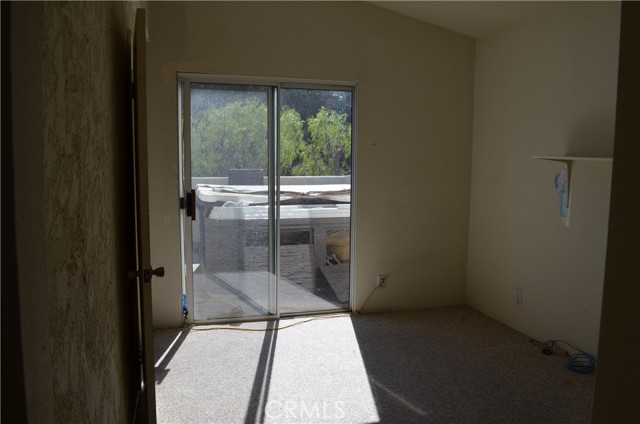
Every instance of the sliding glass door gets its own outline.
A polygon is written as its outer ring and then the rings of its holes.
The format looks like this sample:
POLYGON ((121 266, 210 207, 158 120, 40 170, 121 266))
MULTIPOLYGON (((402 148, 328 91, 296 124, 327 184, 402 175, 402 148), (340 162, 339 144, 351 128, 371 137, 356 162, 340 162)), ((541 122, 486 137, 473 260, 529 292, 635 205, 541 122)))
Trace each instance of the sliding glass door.
POLYGON ((235 319, 252 319, 271 315, 292 314, 348 309, 350 305, 351 196, 353 87, 288 87, 282 83, 256 84, 209 82, 207 78, 190 76, 180 79, 181 117, 182 192, 184 279, 184 308, 195 322, 235 319))
POLYGON ((279 310, 282 314, 348 308, 350 296, 350 239, 352 148, 352 91, 327 88, 281 88, 280 93, 280 115, 279 220, 279 278, 278 282, 279 310))

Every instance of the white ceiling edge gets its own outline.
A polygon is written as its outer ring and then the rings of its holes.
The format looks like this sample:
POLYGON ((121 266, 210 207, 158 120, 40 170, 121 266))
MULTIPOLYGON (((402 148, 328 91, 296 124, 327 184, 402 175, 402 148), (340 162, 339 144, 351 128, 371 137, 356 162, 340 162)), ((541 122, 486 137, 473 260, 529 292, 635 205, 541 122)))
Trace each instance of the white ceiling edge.
POLYGON ((480 0, 470 1, 455 1, 370 1, 370 3, 431 24, 469 36, 476 39, 507 28, 531 17, 563 4, 576 3, 576 1, 484 1, 480 0))

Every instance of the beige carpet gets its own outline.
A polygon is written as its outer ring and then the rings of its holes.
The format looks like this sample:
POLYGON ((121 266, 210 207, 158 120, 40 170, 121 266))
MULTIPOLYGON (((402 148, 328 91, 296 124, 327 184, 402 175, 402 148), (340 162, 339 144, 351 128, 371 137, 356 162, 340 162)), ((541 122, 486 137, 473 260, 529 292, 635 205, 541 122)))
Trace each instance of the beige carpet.
POLYGON ((208 327, 199 327, 177 334, 168 330, 156 334, 156 383, 158 423, 173 423, 470 423, 589 423, 594 376, 572 373, 564 367, 567 359, 559 355, 546 356, 523 335, 467 307, 455 307, 408 312, 367 314, 309 321, 304 318, 221 327, 227 330, 198 331, 208 327), (279 331, 232 331, 228 329, 272 329, 279 327, 279 331))

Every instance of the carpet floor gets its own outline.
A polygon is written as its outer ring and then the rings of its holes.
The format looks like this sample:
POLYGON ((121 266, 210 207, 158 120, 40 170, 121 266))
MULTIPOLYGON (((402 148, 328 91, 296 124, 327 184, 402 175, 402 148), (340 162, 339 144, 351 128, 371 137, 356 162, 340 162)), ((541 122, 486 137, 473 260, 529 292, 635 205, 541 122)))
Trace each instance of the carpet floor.
POLYGON ((565 369, 567 358, 561 354, 545 355, 523 335, 468 307, 453 307, 416 311, 337 316, 332 318, 298 318, 230 325, 200 326, 181 331, 173 330, 156 331, 156 396, 158 423, 401 423, 468 424, 589 423, 594 379, 593 374, 577 374, 565 369))

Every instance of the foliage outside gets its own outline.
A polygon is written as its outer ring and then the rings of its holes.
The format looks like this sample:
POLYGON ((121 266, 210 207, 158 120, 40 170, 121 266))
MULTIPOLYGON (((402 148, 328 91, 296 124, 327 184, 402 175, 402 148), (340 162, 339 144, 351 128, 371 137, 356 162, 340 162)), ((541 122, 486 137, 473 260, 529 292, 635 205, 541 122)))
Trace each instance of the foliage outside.
MULTIPOLYGON (((193 114, 191 127, 192 175, 198 177, 227 176, 229 169, 268 169, 268 112, 266 103, 253 99, 236 101, 223 106, 206 109, 193 114)), ((346 175, 350 173, 351 161, 351 128, 347 114, 340 114, 331 109, 321 107, 316 114, 305 121, 295 109, 284 107, 281 112, 280 125, 280 148, 281 176, 301 175, 312 176, 331 175, 346 175)))

